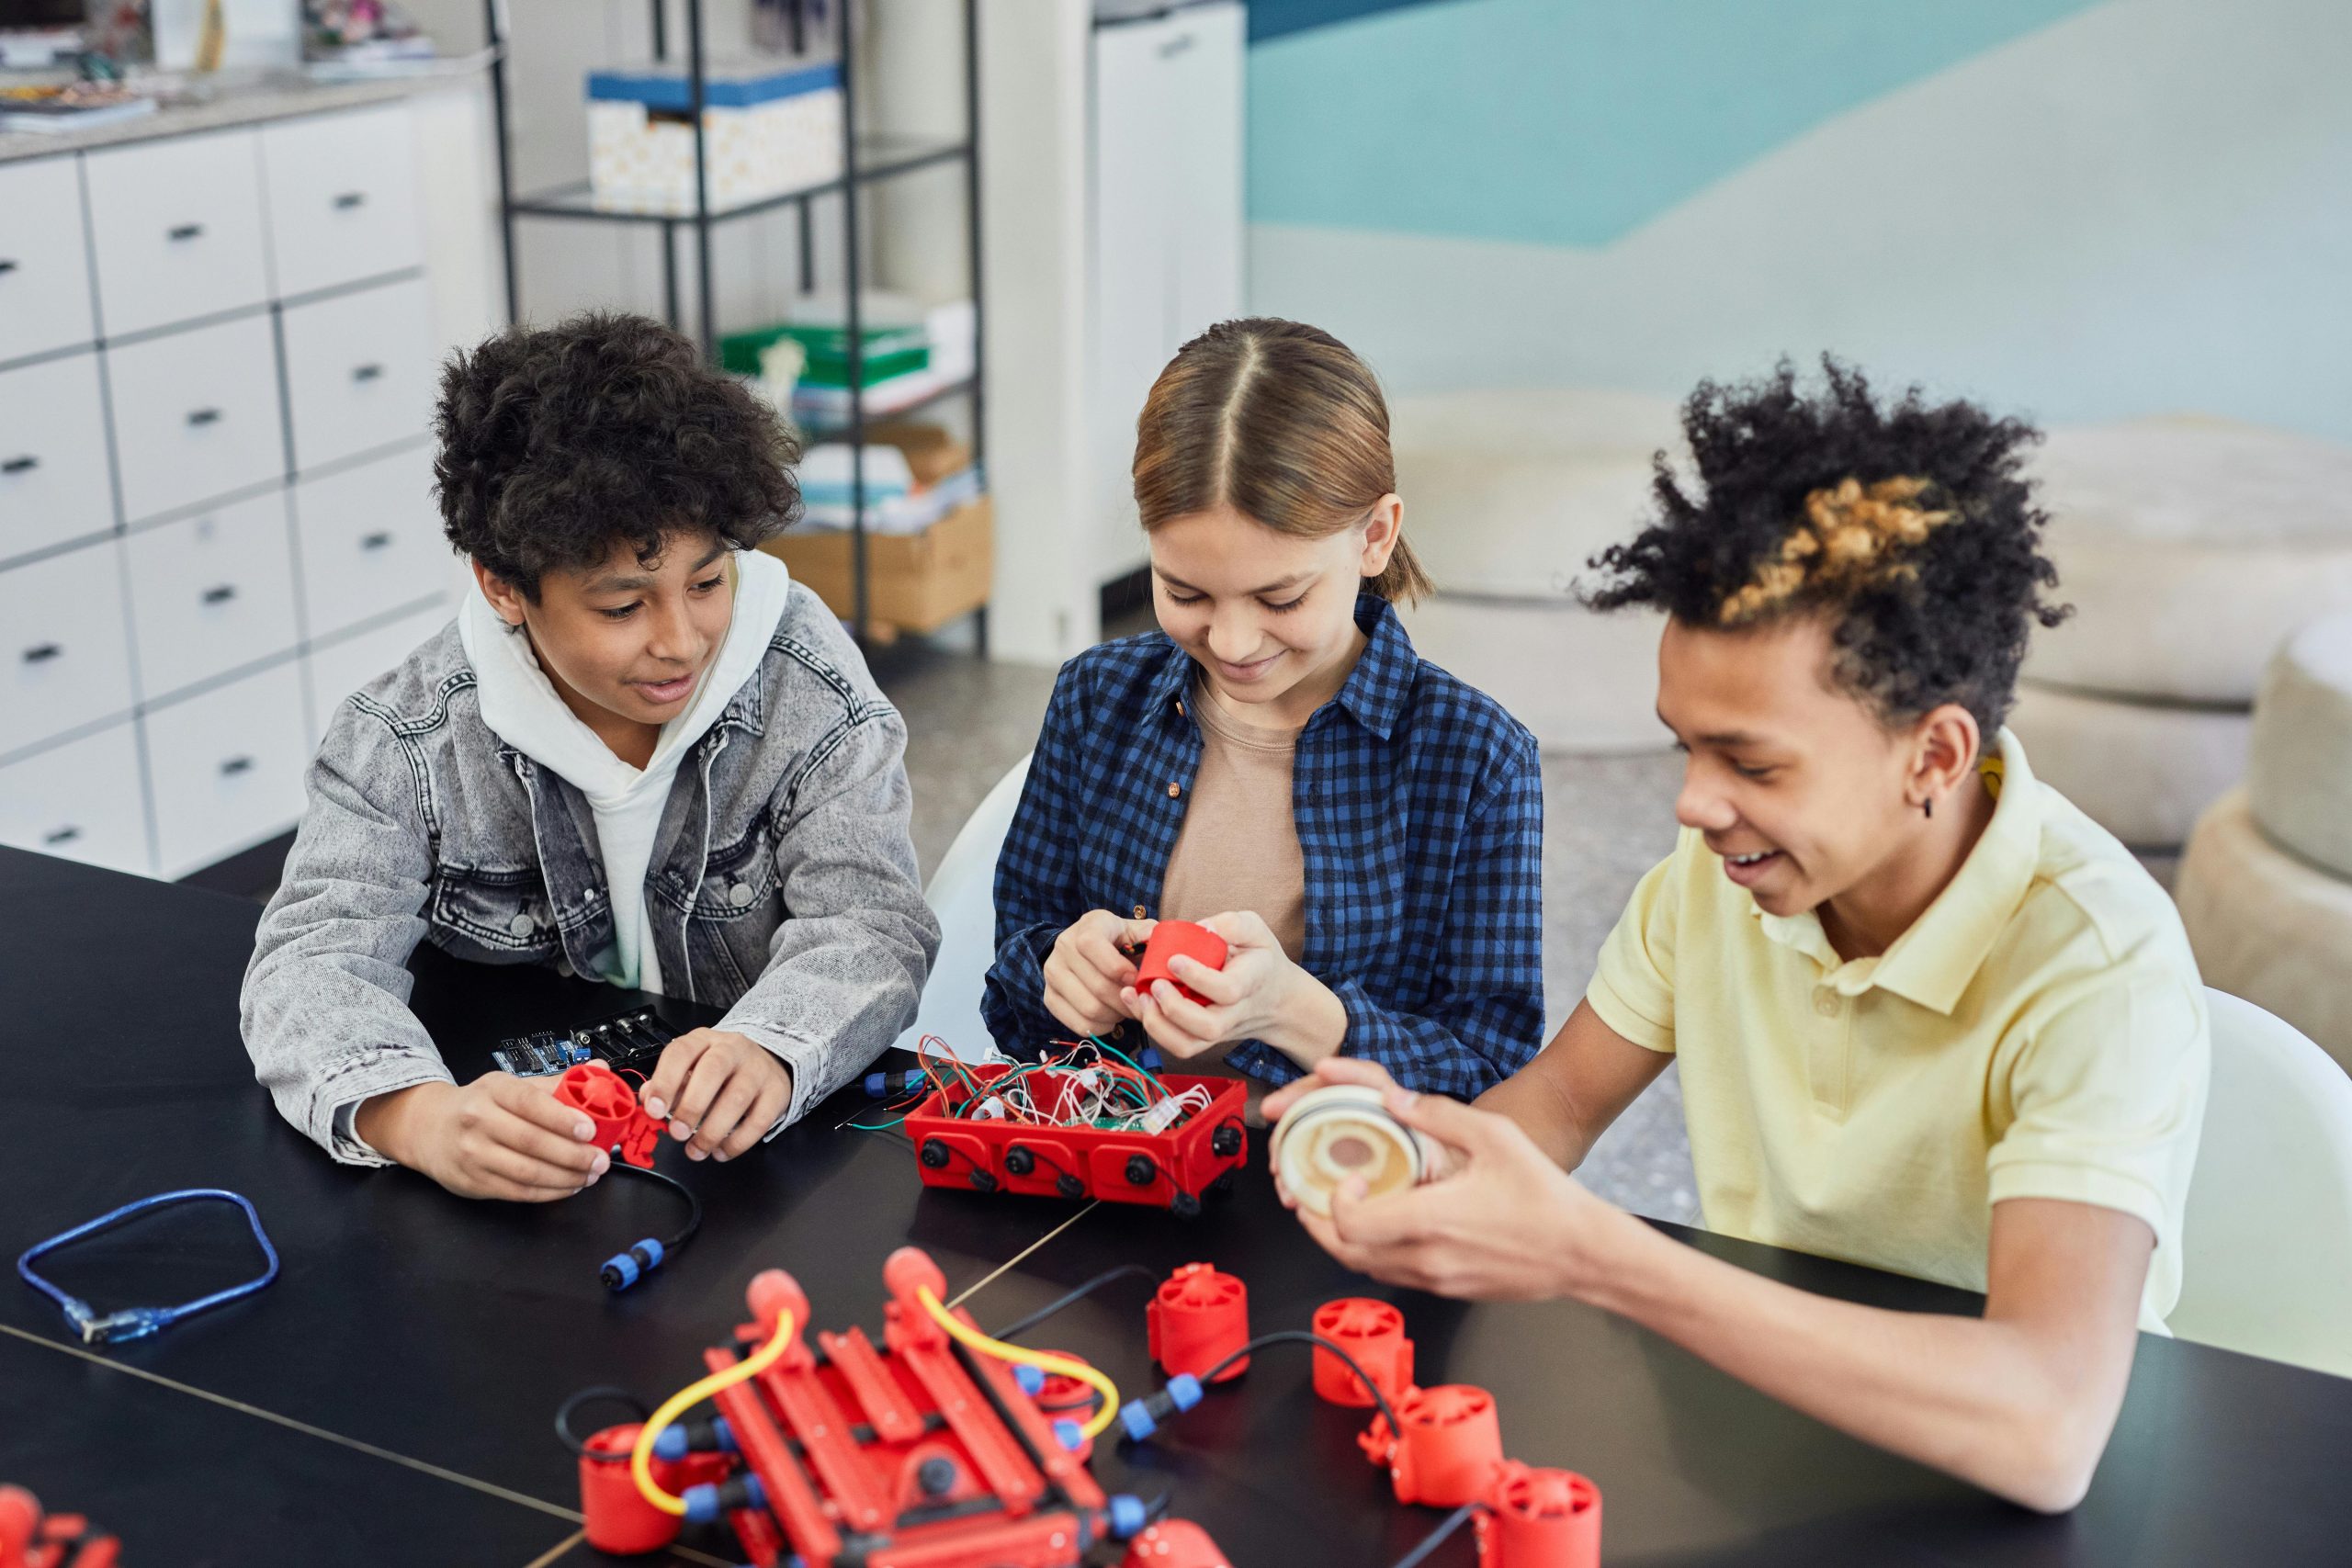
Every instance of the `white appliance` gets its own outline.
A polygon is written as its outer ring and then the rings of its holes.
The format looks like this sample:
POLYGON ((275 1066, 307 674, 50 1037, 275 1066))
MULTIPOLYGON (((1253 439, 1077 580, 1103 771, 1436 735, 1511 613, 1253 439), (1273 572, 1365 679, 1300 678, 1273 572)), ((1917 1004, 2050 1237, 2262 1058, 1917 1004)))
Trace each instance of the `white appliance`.
POLYGON ((1180 346, 1211 324, 1242 314, 1245 6, 1232 0, 1211 0, 1124 22, 1099 19, 1092 31, 1089 445, 1094 581, 1110 582, 1146 564, 1147 555, 1129 485, 1136 420, 1151 384, 1180 346))

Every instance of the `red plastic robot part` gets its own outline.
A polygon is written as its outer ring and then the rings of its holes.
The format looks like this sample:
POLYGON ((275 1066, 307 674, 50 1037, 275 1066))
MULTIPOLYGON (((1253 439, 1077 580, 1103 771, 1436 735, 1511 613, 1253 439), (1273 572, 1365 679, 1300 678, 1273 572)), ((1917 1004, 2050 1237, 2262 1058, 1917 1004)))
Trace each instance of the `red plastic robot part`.
POLYGON ((120 1545, 115 1537, 94 1533, 83 1515, 44 1514, 35 1495, 17 1486, 0 1484, 0 1568, 117 1568, 120 1545))
POLYGON ((1232 1568, 1228 1559, 1202 1528, 1186 1520, 1166 1519, 1147 1529, 1131 1540, 1121 1568, 1232 1568))
POLYGON ((1155 980, 1170 980, 1184 997, 1198 1003, 1204 998, 1176 980, 1169 969, 1170 961, 1179 954, 1195 959, 1208 968, 1221 970, 1227 957, 1227 944, 1218 934, 1197 923, 1181 920, 1160 920, 1147 942, 1136 981, 1136 989, 1147 992, 1155 980))
POLYGON ((1388 1468, 1398 1502, 1453 1508, 1484 1496, 1503 1457, 1496 1404, 1488 1391, 1467 1385, 1442 1385, 1431 1389, 1409 1391, 1396 1405, 1403 1434, 1392 1434, 1385 1417, 1376 1416, 1358 1442, 1372 1461, 1388 1468))
POLYGON ((1585 1476, 1563 1470, 1537 1469, 1507 1460, 1495 1473, 1476 1526, 1480 1568, 1599 1568, 1601 1528, 1601 1495, 1585 1476))
MULTIPOLYGON (((1182 1266, 1160 1285, 1146 1309, 1148 1354, 1171 1376, 1186 1373, 1200 1379, 1248 1342, 1250 1336, 1246 1283, 1203 1262, 1182 1266)), ((1229 1381, 1247 1371, 1246 1356, 1218 1375, 1216 1382, 1229 1381)))
MULTIPOLYGON (((641 1427, 638 1423, 604 1427, 586 1440, 578 1462, 584 1531, 589 1546, 614 1555, 634 1555, 654 1551, 674 1541, 684 1521, 651 1506, 637 1489, 628 1462, 641 1427)), ((669 1462, 655 1459, 650 1465, 657 1483, 675 1494, 677 1480, 669 1462)))
POLYGON ((584 1112, 594 1124, 594 1138, 599 1147, 616 1150, 628 1164, 650 1168, 662 1124, 641 1109, 635 1090, 602 1062, 576 1063, 563 1073, 554 1094, 558 1101, 584 1112))
MULTIPOLYGON (((1368 1298, 1340 1298, 1319 1307, 1311 1321, 1314 1333, 1342 1347, 1392 1404, 1400 1400, 1413 1386, 1414 1346, 1406 1336, 1402 1312, 1388 1303, 1368 1298)), ((1361 1379, 1337 1357, 1318 1347, 1313 1353, 1313 1385, 1317 1395, 1331 1404, 1350 1407, 1370 1407, 1375 1403, 1361 1379)))

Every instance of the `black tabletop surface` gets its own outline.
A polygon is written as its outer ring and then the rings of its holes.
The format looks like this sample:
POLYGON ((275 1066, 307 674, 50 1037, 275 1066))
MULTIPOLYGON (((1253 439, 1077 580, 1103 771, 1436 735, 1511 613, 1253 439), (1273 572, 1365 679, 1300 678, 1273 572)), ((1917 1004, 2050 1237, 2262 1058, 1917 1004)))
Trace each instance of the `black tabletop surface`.
MULTIPOLYGON (((1259 1147, 1233 1193, 1195 1222, 1136 1209, 922 1190, 903 1142, 836 1129, 865 1102, 853 1090, 742 1161, 689 1166, 665 1140, 660 1161, 704 1197, 704 1233, 669 1269, 619 1297, 597 1283, 596 1264, 634 1238, 673 1229, 675 1198, 652 1184, 608 1178, 580 1198, 539 1208, 462 1201, 408 1172, 342 1169, 277 1117, 239 1044, 235 1001, 258 908, 247 903, 0 849, 0 1030, 16 1077, 2 1247, 10 1251, 133 1198, 176 1186, 227 1186, 254 1199, 285 1262, 271 1290, 102 1357, 471 1480, 472 1489, 92 1364, 50 1302, 19 1285, 0 1293, 0 1472, 122 1532, 219 1486, 204 1450, 228 1443, 262 1506, 200 1514, 219 1542, 272 1541, 293 1562, 332 1497, 354 1539, 413 1540, 412 1562, 528 1561, 561 1546, 576 1498, 571 1460, 549 1438, 550 1413, 575 1388, 616 1382, 654 1398, 699 1372, 698 1350, 741 1317, 744 1280, 772 1263, 797 1273, 824 1325, 878 1325, 882 1258, 910 1240, 932 1252, 957 1289, 991 1280, 970 1303, 985 1326, 1000 1325, 1112 1264, 1212 1261, 1249 1284, 1254 1328, 1304 1327, 1317 1303, 1347 1293, 1395 1299, 1419 1348, 1419 1382, 1473 1382, 1496 1393, 1512 1456, 1583 1471, 1603 1489, 1607 1561, 1628 1563, 2344 1563, 2352 1558, 2352 1499, 2337 1479, 2352 1442, 2352 1382, 2144 1336, 2120 1425, 2087 1502, 2070 1517, 2044 1520, 1830 1431, 1623 1321, 1565 1303, 1469 1306, 1371 1286, 1317 1252, 1274 1201, 1259 1147), (126 1452, 155 1455, 125 1482, 126 1452)), ((1436 1510, 1399 1507, 1352 1443, 1363 1416, 1314 1400, 1306 1351, 1277 1348, 1148 1446, 1099 1454, 1106 1486, 1170 1498, 1243 1564, 1388 1563, 1439 1520, 1436 1510)), ((104 1307, 175 1302, 249 1272, 254 1247, 233 1210, 209 1204, 62 1255, 51 1273, 104 1307)), ((540 971, 483 969, 422 957, 416 1007, 463 1077, 481 1069, 498 1037, 599 1017, 639 998, 540 971)), ((1973 1298, 1891 1275, 1681 1231, 1690 1244, 1804 1288, 1905 1309, 1972 1309, 1973 1298)), ((1118 1282, 1028 1337, 1095 1359, 1132 1393, 1147 1389, 1140 1281, 1118 1282)), ((1466 1532, 1430 1561, 1473 1562, 1466 1532)), ((128 1562, 195 1561, 187 1547, 128 1562)), ((682 1026, 711 1016, 664 1003, 682 1026)), ((596 1561, 579 1546, 547 1562, 596 1561)))

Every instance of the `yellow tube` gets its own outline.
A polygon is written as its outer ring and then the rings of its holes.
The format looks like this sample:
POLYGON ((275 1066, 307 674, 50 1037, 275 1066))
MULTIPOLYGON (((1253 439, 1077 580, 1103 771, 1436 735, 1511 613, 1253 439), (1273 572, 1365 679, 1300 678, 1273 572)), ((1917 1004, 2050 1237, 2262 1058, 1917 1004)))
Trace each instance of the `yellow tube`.
POLYGON ((1004 1360, 1030 1365, 1085 1382, 1103 1397, 1100 1407, 1080 1428, 1083 1437, 1091 1440, 1116 1421, 1120 1405, 1118 1391, 1108 1376, 1090 1366, 1065 1357, 1030 1349, 988 1337, 954 1316, 927 1288, 921 1291, 918 1298, 933 1317, 954 1337, 969 1348, 1004 1360))
POLYGON ((757 1375, 780 1359, 792 1341, 794 1316, 789 1311, 780 1313, 775 1332, 769 1341, 752 1355, 679 1391, 662 1404, 641 1428, 630 1456, 630 1474, 637 1488, 648 1503, 665 1513, 682 1517, 686 1512, 684 1500, 663 1490, 652 1479, 649 1463, 656 1438, 684 1412, 719 1391, 757 1375))

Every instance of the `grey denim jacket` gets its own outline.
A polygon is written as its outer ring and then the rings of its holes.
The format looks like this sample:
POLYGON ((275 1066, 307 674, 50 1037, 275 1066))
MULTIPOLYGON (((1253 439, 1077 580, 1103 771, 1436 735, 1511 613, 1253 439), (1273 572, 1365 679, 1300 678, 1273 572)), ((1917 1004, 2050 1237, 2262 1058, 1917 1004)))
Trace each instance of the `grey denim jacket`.
MULTIPOLYGON (((346 1164, 388 1163, 349 1134, 348 1111, 365 1099, 452 1075, 406 1003, 413 980, 405 964, 421 939, 476 963, 543 964, 593 976, 615 935, 591 806, 571 784, 499 739, 480 719, 475 676, 454 624, 338 707, 307 777, 308 804, 278 890, 265 911, 240 1000, 244 1037, 260 1079, 288 1120, 346 1164)), ((833 615, 797 582, 759 669, 682 761, 659 826, 645 890, 667 993, 728 1009, 721 1024, 773 1050, 793 1071, 786 1124, 857 1074, 911 1021, 940 932, 922 896, 910 836, 904 727, 833 615)))

